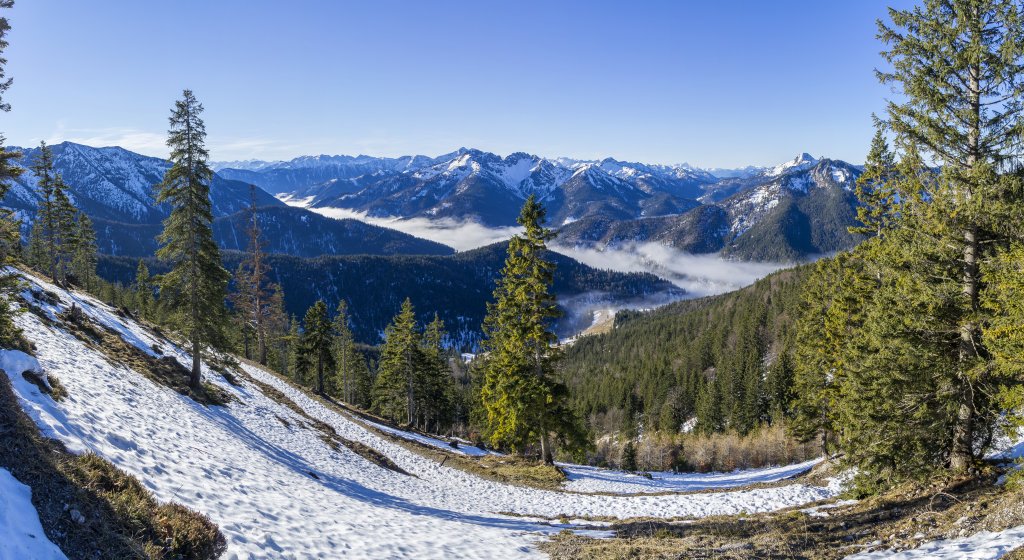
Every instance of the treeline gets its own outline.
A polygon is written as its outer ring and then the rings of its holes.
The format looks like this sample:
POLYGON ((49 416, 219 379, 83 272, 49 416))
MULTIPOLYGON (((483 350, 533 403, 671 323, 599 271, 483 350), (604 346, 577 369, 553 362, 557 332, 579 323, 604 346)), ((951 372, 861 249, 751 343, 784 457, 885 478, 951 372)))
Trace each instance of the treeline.
POLYGON ((729 431, 745 435, 761 425, 784 420, 791 413, 792 346, 802 287, 811 270, 806 266, 775 273, 744 289, 724 295, 674 303, 652 312, 620 312, 616 317, 616 328, 607 334, 583 337, 566 349, 562 367, 575 407, 597 434, 622 433, 633 435, 645 431, 679 432, 684 427, 706 434, 729 431))

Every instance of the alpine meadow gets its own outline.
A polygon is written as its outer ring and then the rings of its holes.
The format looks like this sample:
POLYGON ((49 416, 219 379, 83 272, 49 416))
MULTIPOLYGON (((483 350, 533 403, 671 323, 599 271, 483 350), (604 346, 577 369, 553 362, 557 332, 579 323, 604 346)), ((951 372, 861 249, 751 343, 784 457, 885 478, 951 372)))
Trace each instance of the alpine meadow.
POLYGON ((764 3, 522 1, 504 4, 343 2, 146 4, 0 1, 0 371, 0 560, 394 558, 603 560, 1024 558, 1024 0, 888 0, 764 3))

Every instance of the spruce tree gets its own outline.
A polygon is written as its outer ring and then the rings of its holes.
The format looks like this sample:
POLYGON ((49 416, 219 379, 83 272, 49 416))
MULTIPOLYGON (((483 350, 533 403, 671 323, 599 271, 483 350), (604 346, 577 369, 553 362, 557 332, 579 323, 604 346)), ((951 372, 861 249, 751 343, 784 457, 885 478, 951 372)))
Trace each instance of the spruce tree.
POLYGON ((39 202, 32 233, 35 241, 30 254, 39 261, 34 263, 50 276, 52 281, 59 282, 58 273, 61 252, 60 247, 61 197, 62 193, 59 176, 54 169, 54 158, 52 149, 41 141, 38 155, 30 168, 36 177, 39 202))
POLYGON ((306 356, 304 362, 315 372, 315 389, 318 394, 325 395, 325 383, 329 374, 333 371, 334 365, 331 352, 334 335, 333 325, 328 315, 327 306, 323 300, 318 300, 308 309, 303 321, 303 329, 300 339, 301 352, 306 356))
POLYGON ((152 281, 150 275, 148 268, 143 259, 139 259, 135 277, 134 298, 136 306, 136 311, 144 318, 151 319, 155 305, 152 281))
POLYGON ((860 203, 857 209, 857 218, 861 225, 848 228, 851 232, 867 235, 880 235, 883 230, 887 228, 894 217, 894 208, 897 202, 892 182, 894 178, 895 166, 895 159, 879 125, 872 140, 870 150, 866 159, 863 172, 857 179, 855 192, 860 203))
POLYGON ((550 437, 553 432, 565 440, 578 440, 578 424, 568 409, 565 388, 555 376, 555 361, 558 355, 557 338, 551 329, 551 323, 560 313, 554 296, 550 292, 555 265, 545 256, 546 244, 556 236, 553 231, 544 227, 545 211, 532 194, 523 206, 518 222, 525 230, 523 234, 514 236, 509 242, 508 255, 494 294, 495 303, 489 305, 484 324, 486 339, 483 346, 486 353, 484 378, 481 390, 481 400, 492 445, 503 445, 522 450, 529 441, 539 442, 541 458, 546 463, 553 463, 550 437))
POLYGON ((444 346, 445 332, 444 323, 435 312, 433 320, 425 327, 421 342, 421 369, 418 382, 417 395, 419 403, 417 407, 419 411, 423 430, 428 431, 432 430, 439 432, 442 426, 451 424, 452 401, 454 392, 453 379, 444 346))
POLYGON ((882 54, 892 68, 878 73, 880 80, 902 95, 888 102, 885 124, 902 141, 917 147, 943 169, 929 187, 927 207, 901 213, 903 241, 916 244, 914 253, 905 256, 922 274, 914 276, 941 304, 922 302, 920 311, 935 319, 914 326, 924 329, 948 329, 958 334, 954 339, 937 340, 921 331, 931 352, 918 352, 919 358, 932 353, 939 372, 947 363, 953 370, 938 384, 944 403, 934 403, 937 409, 954 411, 950 419, 938 414, 952 430, 949 448, 941 450, 952 470, 964 470, 981 455, 991 427, 991 400, 988 396, 1001 382, 992 377, 991 361, 981 334, 988 319, 981 304, 986 287, 981 278, 981 265, 1006 243, 1007 206, 1016 203, 1015 178, 1006 171, 1024 155, 1020 139, 1024 132, 1024 8, 1017 2, 1002 0, 925 0, 924 5, 907 10, 890 10, 892 25, 879 22, 879 37, 888 47, 882 54), (940 274, 949 281, 927 278, 925 274, 940 274))
POLYGON ((338 310, 335 320, 335 338, 333 350, 337 367, 339 385, 342 400, 356 406, 367 408, 371 407, 372 391, 372 381, 365 358, 357 348, 354 339, 349 323, 349 315, 346 302, 342 300, 339 304, 338 310))
MULTIPOLYGON (((5 196, 12 183, 22 172, 22 168, 13 163, 23 154, 8 150, 4 145, 6 138, 0 133, 0 198, 5 196)), ((10 112, 12 106, 3 99, 13 82, 13 78, 6 75, 6 67, 7 59, 2 55, 9 45, 8 37, 11 27, 8 17, 0 17, 0 112, 10 112)), ((0 10, 13 8, 14 0, 0 0, 0 10)), ((10 218, 10 211, 5 209, 7 218, 10 218)))
POLYGON ((222 267, 219 251, 212 237, 212 208, 209 189, 213 174, 207 163, 208 153, 205 147, 206 129, 201 117, 203 107, 190 90, 184 90, 182 99, 176 102, 171 114, 169 135, 167 143, 171 150, 170 159, 171 165, 158 189, 156 203, 170 203, 171 212, 158 239, 161 244, 157 257, 171 264, 171 270, 160 277, 160 299, 170 313, 169 320, 192 346, 191 386, 195 389, 201 388, 201 357, 204 346, 221 347, 225 342, 224 327, 227 321, 225 297, 230 274, 222 267))
POLYGON ((71 238, 71 249, 70 269, 77 282, 88 291, 92 291, 97 283, 96 268, 98 261, 98 250, 96 242, 96 236, 91 219, 84 213, 76 210, 74 213, 75 217, 73 221, 73 234, 71 238))
POLYGON ((373 410, 392 421, 403 421, 412 427, 417 417, 417 398, 416 391, 421 363, 420 335, 417 331, 415 312, 411 301, 407 298, 403 303, 400 311, 393 319, 386 329, 385 336, 373 391, 373 410))
MULTIPOLYGON (((9 208, 0 208, 0 264, 8 264, 13 260, 20 249, 20 223, 9 208)), ((8 149, 5 145, 6 139, 0 132, 0 198, 4 197, 15 179, 21 175, 23 169, 14 163, 22 154, 8 149)), ((10 112, 11 105, 3 99, 12 84, 14 79, 6 75, 6 58, 2 55, 8 46, 8 34, 11 29, 8 17, 0 17, 0 112, 10 112)), ((8 297, 0 297, 0 345, 13 347, 18 330, 13 321, 8 297)), ((0 295, 5 296, 14 292, 18 286, 18 277, 15 273, 0 274, 0 295)), ((14 0, 0 0, 0 10, 13 8, 14 0)))

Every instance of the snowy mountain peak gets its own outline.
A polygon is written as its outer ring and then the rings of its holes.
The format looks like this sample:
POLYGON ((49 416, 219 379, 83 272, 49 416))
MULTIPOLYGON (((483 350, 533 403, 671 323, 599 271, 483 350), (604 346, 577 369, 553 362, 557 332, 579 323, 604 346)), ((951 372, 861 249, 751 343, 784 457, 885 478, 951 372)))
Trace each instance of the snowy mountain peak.
POLYGON ((806 152, 797 156, 792 160, 786 162, 769 169, 765 174, 768 176, 779 176, 790 171, 798 169, 805 169, 814 165, 818 160, 806 152))

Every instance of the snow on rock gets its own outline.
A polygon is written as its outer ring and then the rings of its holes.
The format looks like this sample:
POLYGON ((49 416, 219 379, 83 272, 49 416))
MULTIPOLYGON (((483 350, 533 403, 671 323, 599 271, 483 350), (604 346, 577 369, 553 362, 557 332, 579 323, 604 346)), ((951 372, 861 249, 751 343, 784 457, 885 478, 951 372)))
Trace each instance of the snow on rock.
POLYGON ((998 532, 983 531, 969 537, 929 542, 917 548, 898 552, 890 550, 883 550, 847 556, 847 560, 912 560, 925 559, 932 560, 997 559, 1014 549, 1024 545, 1024 525, 998 532))
POLYGON ((31 559, 36 560, 67 559, 61 550, 48 539, 43 530, 36 510, 31 502, 31 489, 14 478, 8 470, 0 468, 0 560, 20 560, 31 559))
POLYGON ((12 376, 20 375, 26 372, 31 372, 37 374, 49 388, 49 382, 44 372, 35 358, 21 351, 15 350, 0 349, 0 368, 12 376))
MULTIPOLYGON (((560 492, 502 484, 435 462, 392 441, 337 410, 326 407, 270 372, 244 364, 239 387, 229 384, 218 374, 204 368, 204 377, 238 399, 223 407, 204 407, 89 348, 71 334, 47 324, 31 312, 18 315, 15 322, 36 345, 39 365, 62 382, 69 395, 57 404, 19 376, 8 372, 21 404, 46 435, 60 439, 74 452, 92 450, 138 478, 161 501, 176 501, 209 515, 228 540, 227 558, 414 558, 512 558, 541 556, 534 546, 537 540, 567 526, 549 520, 561 517, 687 517, 769 511, 835 497, 839 485, 821 487, 798 483, 775 487, 693 494, 624 495, 560 492), (324 443, 308 416, 332 426, 340 436, 372 447, 413 476, 384 469, 344 447, 335 449, 324 443), (265 395, 247 376, 278 389, 303 410, 303 415, 265 395)), ((65 292, 36 278, 29 281, 58 296, 50 311, 57 313, 75 303, 92 320, 109 327, 142 350, 190 362, 187 353, 85 294, 65 292)), ((675 489, 723 488, 786 475, 786 470, 769 474, 765 471, 663 481, 675 489)), ((621 491, 644 492, 643 488, 619 473, 621 491)), ((597 481, 596 471, 569 465, 578 486, 586 471, 597 481)), ((442 440, 420 436, 427 445, 448 446, 442 440)))

